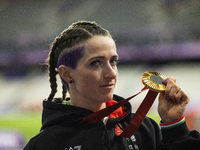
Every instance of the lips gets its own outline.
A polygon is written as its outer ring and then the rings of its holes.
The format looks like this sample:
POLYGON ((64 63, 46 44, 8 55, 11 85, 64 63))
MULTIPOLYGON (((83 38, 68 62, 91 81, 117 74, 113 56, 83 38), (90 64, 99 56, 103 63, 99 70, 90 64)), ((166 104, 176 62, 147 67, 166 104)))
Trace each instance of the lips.
POLYGON ((106 84, 99 87, 104 87, 111 88, 115 85, 113 84, 106 84))

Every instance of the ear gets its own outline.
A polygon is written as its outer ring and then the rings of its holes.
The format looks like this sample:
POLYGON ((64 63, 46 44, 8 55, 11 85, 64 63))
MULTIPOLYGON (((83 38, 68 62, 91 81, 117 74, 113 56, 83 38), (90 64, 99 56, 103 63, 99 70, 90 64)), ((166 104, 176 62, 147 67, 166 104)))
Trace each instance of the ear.
POLYGON ((60 65, 58 69, 59 74, 62 78, 63 79, 68 83, 72 80, 72 78, 71 73, 72 69, 64 65, 60 65))

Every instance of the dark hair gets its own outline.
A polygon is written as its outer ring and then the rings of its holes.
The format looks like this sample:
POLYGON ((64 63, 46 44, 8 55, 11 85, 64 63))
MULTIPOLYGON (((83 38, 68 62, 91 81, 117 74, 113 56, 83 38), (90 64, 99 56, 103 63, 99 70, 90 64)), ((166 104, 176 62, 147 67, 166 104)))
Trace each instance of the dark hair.
MULTIPOLYGON (((57 69, 57 65, 58 59, 61 53, 65 50, 69 48, 72 48, 78 45, 83 43, 90 38, 95 35, 98 35, 107 36, 111 37, 110 32, 106 30, 98 25, 94 22, 84 21, 80 21, 75 23, 74 23, 62 32, 60 34, 58 37, 56 37, 51 46, 51 48, 49 54, 48 61, 49 79, 51 90, 51 92, 47 100, 50 101, 52 101, 57 91, 57 83, 56 76, 58 73, 57 69)), ((62 100, 64 100, 66 96, 67 90, 65 86, 63 84, 62 88, 63 88, 62 96, 62 100)))

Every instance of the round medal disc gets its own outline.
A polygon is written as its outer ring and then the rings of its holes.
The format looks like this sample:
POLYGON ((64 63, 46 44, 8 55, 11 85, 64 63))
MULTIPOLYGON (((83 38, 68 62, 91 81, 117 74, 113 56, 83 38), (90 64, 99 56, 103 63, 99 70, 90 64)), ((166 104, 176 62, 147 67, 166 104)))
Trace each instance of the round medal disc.
POLYGON ((151 71, 147 72, 146 72, 143 74, 141 79, 143 84, 145 85, 145 87, 149 88, 151 90, 156 92, 165 91, 166 87, 163 83, 163 81, 168 77, 166 77, 160 73, 151 71))

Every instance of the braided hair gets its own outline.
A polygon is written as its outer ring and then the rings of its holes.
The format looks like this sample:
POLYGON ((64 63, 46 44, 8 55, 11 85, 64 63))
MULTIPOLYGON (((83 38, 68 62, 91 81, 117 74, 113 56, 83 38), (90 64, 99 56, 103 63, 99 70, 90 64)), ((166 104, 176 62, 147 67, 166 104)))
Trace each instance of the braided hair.
MULTIPOLYGON (((107 36, 111 37, 110 32, 106 30, 98 25, 94 22, 84 21, 78 21, 69 26, 69 27, 62 32, 60 34, 58 37, 56 37, 51 46, 50 53, 49 51, 48 63, 49 79, 51 90, 51 94, 50 92, 48 99, 47 97, 47 101, 52 101, 57 91, 57 82, 56 75, 58 74, 57 65, 58 60, 60 55, 64 50, 75 47, 76 46, 83 43, 90 38, 95 35, 98 35, 107 36)), ((61 101, 64 100, 65 100, 67 91, 66 87, 63 85, 62 84, 62 89, 63 89, 62 93, 62 97, 61 101)))

